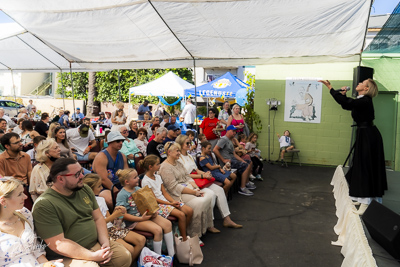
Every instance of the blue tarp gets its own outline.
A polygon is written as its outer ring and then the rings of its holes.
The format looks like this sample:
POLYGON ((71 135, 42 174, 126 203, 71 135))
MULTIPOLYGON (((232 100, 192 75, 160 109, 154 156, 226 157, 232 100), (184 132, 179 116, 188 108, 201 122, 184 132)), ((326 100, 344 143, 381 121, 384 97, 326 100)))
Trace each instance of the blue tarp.
MULTIPOLYGON (((236 92, 241 89, 246 89, 249 85, 245 83, 241 80, 232 75, 229 71, 227 73, 220 77, 208 83, 201 86, 197 87, 197 96, 204 97, 211 97, 215 98, 219 97, 224 96, 224 98, 236 98, 236 92)), ((193 88, 185 90, 185 96, 190 96, 194 97, 195 93, 193 88)))

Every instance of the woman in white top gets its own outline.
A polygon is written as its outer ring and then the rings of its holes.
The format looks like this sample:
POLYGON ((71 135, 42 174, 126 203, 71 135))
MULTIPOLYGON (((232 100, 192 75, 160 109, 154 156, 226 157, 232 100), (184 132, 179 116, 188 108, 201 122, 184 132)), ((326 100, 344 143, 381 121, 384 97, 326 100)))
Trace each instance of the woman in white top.
POLYGON ((30 180, 29 188, 29 192, 31 195, 34 202, 48 187, 47 180, 51 167, 56 160, 60 157, 60 149, 58 143, 53 139, 46 139, 39 143, 36 149, 36 159, 39 163, 32 170, 30 180))
POLYGON ((147 154, 147 147, 148 143, 147 138, 147 130, 144 128, 139 128, 137 132, 138 135, 136 139, 134 139, 134 141, 137 147, 143 154, 145 157, 147 154))
MULTIPOLYGON (((211 172, 204 172, 198 169, 197 165, 195 161, 192 156, 187 153, 190 149, 190 140, 188 136, 184 135, 180 135, 176 138, 175 142, 179 144, 181 148, 181 153, 180 157, 178 161, 182 163, 190 175, 191 179, 211 178, 211 172), (197 172, 194 174, 191 172, 197 172)), ((214 196, 212 200, 212 208, 217 204, 219 210, 223 218, 223 226, 230 228, 242 228, 243 226, 236 223, 232 221, 230 217, 230 213, 226 197, 225 192, 223 188, 213 183, 206 188, 201 189, 206 192, 209 190, 214 192, 214 196)), ((214 233, 213 229, 210 231, 214 233)), ((219 232, 219 230, 215 231, 215 232, 219 232)))
POLYGON ((37 266, 48 261, 45 256, 45 244, 39 244, 37 241, 37 237, 34 231, 34 227, 32 215, 30 211, 23 207, 24 201, 27 197, 23 192, 24 190, 21 182, 13 178, 1 178, 0 183, 0 266, 37 266))

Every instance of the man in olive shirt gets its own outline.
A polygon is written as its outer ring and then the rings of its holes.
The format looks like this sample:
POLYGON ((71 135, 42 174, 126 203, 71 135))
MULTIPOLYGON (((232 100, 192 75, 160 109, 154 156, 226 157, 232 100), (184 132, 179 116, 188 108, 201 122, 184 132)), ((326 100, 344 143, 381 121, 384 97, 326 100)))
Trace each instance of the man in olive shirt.
POLYGON ((54 184, 42 194, 36 201, 33 210, 33 216, 37 234, 48 244, 46 257, 49 259, 63 258, 63 262, 65 266, 98 266, 93 263, 103 266, 118 266, 129 267, 131 263, 132 259, 129 251, 124 248, 121 244, 111 240, 110 242, 105 220, 99 208, 92 190, 88 186, 83 184, 83 170, 79 163, 71 158, 62 158, 55 161, 51 168, 48 181, 54 184))

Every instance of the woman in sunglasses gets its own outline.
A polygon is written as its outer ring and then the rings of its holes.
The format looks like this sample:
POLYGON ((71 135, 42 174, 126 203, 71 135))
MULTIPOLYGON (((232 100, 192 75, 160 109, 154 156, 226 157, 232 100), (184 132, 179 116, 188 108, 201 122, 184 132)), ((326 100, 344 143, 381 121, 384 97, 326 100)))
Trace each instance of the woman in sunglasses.
POLYGON ((32 200, 35 201, 48 187, 46 183, 48 177, 50 172, 50 169, 53 164, 60 156, 61 151, 59 146, 54 139, 47 139, 40 142, 36 149, 36 159, 39 163, 33 169, 31 175, 29 187, 29 192, 32 196, 32 200))
POLYGON ((144 128, 139 128, 137 132, 138 137, 134 140, 134 141, 136 145, 138 149, 139 147, 140 152, 142 152, 145 157, 147 154, 146 152, 148 143, 147 138, 147 130, 144 128))

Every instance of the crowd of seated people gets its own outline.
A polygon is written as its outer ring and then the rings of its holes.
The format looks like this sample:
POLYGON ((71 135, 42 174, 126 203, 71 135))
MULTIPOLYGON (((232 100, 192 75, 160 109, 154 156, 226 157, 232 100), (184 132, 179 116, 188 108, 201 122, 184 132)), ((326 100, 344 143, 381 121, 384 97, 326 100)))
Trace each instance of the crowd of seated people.
MULTIPOLYGON (((214 227, 214 205, 222 215, 224 227, 238 229, 244 227, 234 222, 230 216, 228 197, 237 183, 238 192, 245 196, 252 196, 256 187, 252 181, 256 178, 261 179, 262 165, 259 152, 256 148, 256 138, 236 140, 238 131, 244 131, 244 120, 237 105, 230 112, 228 104, 224 104, 222 120, 223 130, 219 130, 218 110, 212 108, 199 127, 199 131, 186 129, 184 121, 193 122, 186 114, 177 121, 178 116, 159 112, 159 117, 153 116, 146 100, 138 111, 139 120, 128 121, 123 109, 123 103, 118 103, 117 109, 113 113, 100 112, 99 125, 108 129, 105 136, 96 134, 90 119, 86 118, 79 108, 70 118, 70 111, 64 111, 51 119, 48 113, 42 113, 38 118, 34 104, 21 111, 15 124, 9 123, 3 109, 0 109, 0 177, 0 233, 8 233, 3 221, 13 223, 16 219, 19 229, 8 238, 18 240, 22 232, 29 230, 31 234, 40 236, 45 244, 41 250, 10 254, 0 253, 0 262, 21 260, 36 264, 62 259, 65 266, 73 266, 85 263, 89 266, 130 266, 138 257, 145 243, 143 232, 149 232, 153 240, 153 250, 161 255, 162 241, 166 243, 168 255, 174 255, 172 223, 176 222, 184 241, 189 236, 221 232, 214 227), (152 189, 160 208, 156 215, 140 214, 130 194, 146 185, 152 189), (12 198, 20 198, 24 205, 10 205, 10 210, 4 211, 12 198), (124 219, 126 229, 116 224, 116 219, 124 219), (242 151, 234 148, 244 143, 242 151), (203 182, 214 178, 215 182, 207 182, 203 182)), ((38 246, 34 242, 28 246, 38 246)), ((0 247, 4 239, 0 239, 0 247)))

